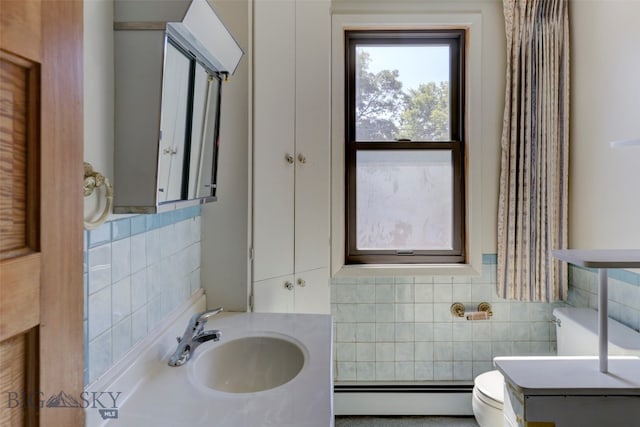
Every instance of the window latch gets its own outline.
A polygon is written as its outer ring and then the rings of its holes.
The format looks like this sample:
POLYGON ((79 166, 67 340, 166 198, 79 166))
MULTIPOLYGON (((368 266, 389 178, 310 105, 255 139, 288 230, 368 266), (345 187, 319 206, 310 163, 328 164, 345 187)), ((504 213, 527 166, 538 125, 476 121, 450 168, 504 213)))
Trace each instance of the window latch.
POLYGON ((412 250, 398 250, 397 252, 396 250, 396 255, 401 256, 412 256, 414 255, 414 251, 412 250))

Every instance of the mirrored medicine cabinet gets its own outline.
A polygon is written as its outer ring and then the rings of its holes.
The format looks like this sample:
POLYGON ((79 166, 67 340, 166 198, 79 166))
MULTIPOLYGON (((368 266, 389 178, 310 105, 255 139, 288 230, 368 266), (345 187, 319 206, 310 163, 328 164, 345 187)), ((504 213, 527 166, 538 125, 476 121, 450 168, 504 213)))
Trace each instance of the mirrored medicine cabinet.
POLYGON ((181 200, 202 199, 208 201, 215 198, 216 185, 217 145, 219 130, 219 111, 222 76, 205 68, 169 38, 167 43, 162 88, 162 102, 159 138, 157 200, 159 204, 181 200))
POLYGON ((223 24, 207 0, 144 1, 140 0, 116 0, 114 9, 115 97, 114 213, 155 213, 216 200, 222 89, 226 77, 234 72, 243 54, 242 50, 223 24))

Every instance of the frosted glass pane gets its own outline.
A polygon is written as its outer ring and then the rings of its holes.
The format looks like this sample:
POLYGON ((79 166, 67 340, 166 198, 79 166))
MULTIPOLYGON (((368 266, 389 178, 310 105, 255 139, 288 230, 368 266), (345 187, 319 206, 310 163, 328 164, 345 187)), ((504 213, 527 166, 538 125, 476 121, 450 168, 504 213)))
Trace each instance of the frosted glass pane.
POLYGON ((355 47, 355 115, 356 141, 386 141, 404 138, 416 141, 450 141, 450 49, 448 45, 422 45, 418 44, 404 45, 380 45, 362 44, 355 47))
POLYGON ((356 164, 356 234, 356 248, 362 250, 452 250, 452 220, 453 204, 452 183, 453 178, 451 152, 447 150, 400 150, 368 151, 357 151, 356 164))

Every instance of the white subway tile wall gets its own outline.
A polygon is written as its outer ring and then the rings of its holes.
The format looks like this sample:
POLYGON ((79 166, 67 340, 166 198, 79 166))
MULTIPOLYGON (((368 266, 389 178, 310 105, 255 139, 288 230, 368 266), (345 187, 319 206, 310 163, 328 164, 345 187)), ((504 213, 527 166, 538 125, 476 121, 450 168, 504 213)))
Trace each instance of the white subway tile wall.
POLYGON ((85 385, 94 381, 127 353, 132 346, 147 336, 158 323, 172 310, 184 302, 200 288, 200 207, 193 207, 155 215, 141 215, 109 222, 97 229, 85 233, 85 385))
POLYGON ((335 381, 446 381, 451 380, 471 382, 478 374, 493 369, 492 360, 494 356, 526 355, 553 355, 556 351, 555 330, 552 321, 552 309, 561 304, 511 302, 498 298, 495 292, 496 255, 484 255, 482 276, 472 278, 454 277, 339 278, 331 280, 331 307, 334 318, 335 381), (475 311, 479 303, 484 301, 492 303, 493 317, 489 320, 469 321, 452 316, 450 309, 452 302, 462 302, 468 311, 475 311))

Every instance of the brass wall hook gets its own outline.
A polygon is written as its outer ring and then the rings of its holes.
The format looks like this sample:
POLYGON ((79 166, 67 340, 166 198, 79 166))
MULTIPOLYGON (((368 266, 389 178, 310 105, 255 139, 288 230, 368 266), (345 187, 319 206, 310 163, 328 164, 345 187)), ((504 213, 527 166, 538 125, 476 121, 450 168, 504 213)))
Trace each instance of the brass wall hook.
POLYGON ((92 165, 88 162, 84 162, 84 172, 83 191, 84 197, 91 196, 98 187, 105 187, 105 192, 104 196, 106 200, 104 209, 103 211, 97 220, 92 220, 84 219, 84 229, 91 230, 95 229, 104 223, 111 212, 113 200, 113 189, 108 179, 100 173, 95 171, 92 165))
POLYGON ((486 312, 489 317, 490 317, 493 315, 491 307, 491 304, 487 302, 481 302, 478 306, 477 310, 480 312, 486 312))
POLYGON ((458 302, 451 304, 450 310, 452 315, 456 317, 464 317, 465 313, 465 308, 463 304, 458 302))

